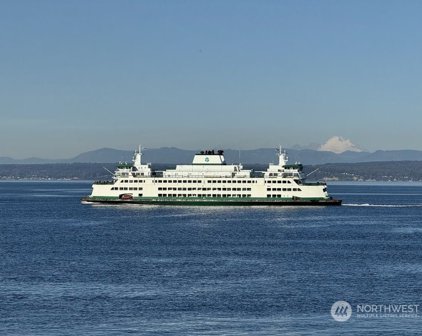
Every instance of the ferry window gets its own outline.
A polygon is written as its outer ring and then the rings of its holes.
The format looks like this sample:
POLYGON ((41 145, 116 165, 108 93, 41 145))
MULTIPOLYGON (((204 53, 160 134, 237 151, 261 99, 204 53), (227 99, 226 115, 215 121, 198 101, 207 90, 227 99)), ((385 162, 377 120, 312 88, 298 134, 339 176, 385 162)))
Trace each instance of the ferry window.
POLYGON ((267 191, 271 191, 271 188, 267 188, 267 191))
POLYGON ((181 183, 182 183, 182 180, 179 180, 176 182, 181 183))
POLYGON ((287 191, 292 191, 291 188, 288 188, 287 191))
POLYGON ((183 183, 187 183, 187 181, 185 180, 183 180, 183 183))
POLYGON ((271 197, 271 195, 267 194, 267 198, 271 197))
POLYGON ((231 180, 228 180, 227 183, 231 183, 231 180))
POLYGON ((173 180, 173 183, 177 183, 177 180, 173 180))
POLYGON ((289 180, 286 182, 289 184, 291 184, 291 181, 289 180))
POLYGON ((281 182, 284 184, 287 182, 284 180, 281 182))
POLYGON ((279 184, 282 183, 280 180, 276 182, 279 184))
POLYGON ((218 180, 218 183, 221 183, 221 180, 218 180))
POLYGON ((299 188, 296 190, 301 191, 303 191, 299 188))

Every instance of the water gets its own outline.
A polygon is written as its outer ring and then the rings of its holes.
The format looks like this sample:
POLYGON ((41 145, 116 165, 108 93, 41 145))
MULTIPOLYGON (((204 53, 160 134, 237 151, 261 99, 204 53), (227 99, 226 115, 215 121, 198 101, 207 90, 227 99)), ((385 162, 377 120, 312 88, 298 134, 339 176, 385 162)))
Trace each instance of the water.
POLYGON ((422 304, 422 185, 375 185, 371 184, 329 185, 333 195, 344 200, 343 207, 280 208, 123 206, 82 205, 79 198, 89 193, 91 184, 83 182, 0 182, 0 335, 320 335, 417 334, 422 326, 421 313, 415 317, 380 317, 358 318, 355 311, 347 322, 336 322, 330 314, 331 305, 338 300, 347 300, 354 310, 358 304, 422 304))

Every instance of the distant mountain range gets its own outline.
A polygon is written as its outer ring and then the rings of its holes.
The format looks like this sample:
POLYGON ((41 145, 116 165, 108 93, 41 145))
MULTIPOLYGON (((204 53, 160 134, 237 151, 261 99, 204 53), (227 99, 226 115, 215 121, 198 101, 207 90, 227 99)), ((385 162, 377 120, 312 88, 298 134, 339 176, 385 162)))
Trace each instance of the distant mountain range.
MULTIPOLYGON (((354 151, 347 151, 340 153, 308 149, 287 149, 290 162, 300 162, 306 165, 312 165, 330 163, 345 163, 368 162, 391 161, 422 161, 422 151, 414 150, 379 150, 374 152, 354 151)), ((132 161, 133 151, 120 150, 109 148, 103 148, 96 150, 82 153, 73 158, 58 160, 50 160, 38 158, 31 158, 19 160, 8 157, 0 157, 0 164, 25 164, 60 163, 103 163, 126 162, 132 161)), ((171 164, 186 163, 190 163, 196 151, 191 150, 187 150, 171 147, 165 147, 161 148, 144 150, 143 161, 146 162, 171 164)), ((225 158, 228 163, 259 164, 264 164, 277 161, 276 152, 274 148, 261 148, 252 150, 225 150, 225 158)))

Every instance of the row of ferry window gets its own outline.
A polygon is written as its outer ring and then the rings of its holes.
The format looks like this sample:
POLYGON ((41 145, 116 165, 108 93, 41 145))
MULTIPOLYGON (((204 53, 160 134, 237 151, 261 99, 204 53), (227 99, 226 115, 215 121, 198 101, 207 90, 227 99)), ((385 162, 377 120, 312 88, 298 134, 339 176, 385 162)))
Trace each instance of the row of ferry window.
MULTIPOLYGON (((158 183, 205 183, 205 181, 206 180, 163 180, 159 179, 157 180, 153 180, 153 182, 158 183)), ((248 183, 257 183, 257 181, 255 180, 207 180, 206 182, 209 183, 234 183, 232 184, 241 183, 245 184, 248 183)), ((281 184, 281 183, 285 184, 289 184, 292 182, 289 180, 266 180, 265 183, 276 183, 281 184)), ((144 180, 138 180, 134 179, 136 180, 122 180, 119 182, 124 183, 143 183, 146 181, 144 180)))
POLYGON ((213 197, 217 198, 226 197, 234 197, 238 198, 245 197, 251 197, 251 194, 158 194, 158 197, 213 197))
POLYGON ((194 191, 196 190, 201 191, 199 190, 206 191, 211 191, 209 190, 218 191, 251 191, 251 188, 198 188, 192 187, 194 188, 186 187, 177 187, 179 188, 173 187, 158 187, 159 192, 160 191, 163 190, 163 191, 167 190, 171 190, 194 191))
POLYGON ((139 187, 112 187, 111 190, 143 190, 143 188, 141 187, 137 188, 139 187))
MULTIPOLYGON (((156 179, 158 180, 153 180, 154 183, 206 183, 204 182, 211 183, 234 183, 232 184, 239 183, 245 183, 243 184, 250 183, 257 183, 257 181, 253 180, 166 180, 156 179)), ((146 181, 144 180, 120 180, 121 183, 143 183, 146 181)))
POLYGON ((281 183, 286 184, 291 184, 291 181, 289 180, 266 180, 265 182, 268 184, 272 183, 275 184, 283 184, 281 183))
POLYGON ((303 191, 299 188, 267 188, 267 191, 303 191))
POLYGON ((267 194, 267 198, 272 198, 270 197, 275 198, 280 198, 283 196, 279 194, 274 194, 270 195, 272 194, 267 194))
POLYGON ((250 183, 257 183, 257 181, 253 180, 154 180, 155 183, 211 183, 215 184, 220 183, 233 183, 233 184, 237 183, 241 184, 242 182, 243 184, 250 183))

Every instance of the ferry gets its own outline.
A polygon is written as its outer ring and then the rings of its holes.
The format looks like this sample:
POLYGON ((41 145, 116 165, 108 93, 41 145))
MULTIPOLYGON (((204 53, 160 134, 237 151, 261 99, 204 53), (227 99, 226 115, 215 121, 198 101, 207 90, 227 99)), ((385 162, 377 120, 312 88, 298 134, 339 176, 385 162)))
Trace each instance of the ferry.
POLYGON ((223 150, 207 150, 201 151, 194 155, 192 164, 181 164, 172 169, 160 171, 153 169, 151 163, 143 164, 142 159, 142 146, 135 151, 132 163, 119 163, 110 181, 98 181, 93 183, 91 195, 82 198, 82 203, 103 203, 120 204, 125 203, 167 205, 217 206, 322 206, 341 205, 341 200, 329 197, 326 182, 307 182, 303 170, 303 165, 299 163, 289 164, 287 153, 280 146, 277 150, 278 164, 270 163, 266 171, 256 171, 244 168, 242 164, 230 164, 226 163, 223 150))

